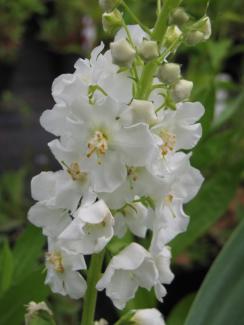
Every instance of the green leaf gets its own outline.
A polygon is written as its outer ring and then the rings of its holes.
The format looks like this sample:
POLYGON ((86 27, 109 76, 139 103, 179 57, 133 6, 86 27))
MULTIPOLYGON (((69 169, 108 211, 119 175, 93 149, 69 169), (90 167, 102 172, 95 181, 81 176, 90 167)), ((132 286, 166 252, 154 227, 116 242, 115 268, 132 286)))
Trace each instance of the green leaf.
POLYGON ((204 183, 200 192, 196 198, 186 207, 186 213, 191 217, 189 226, 187 232, 179 235, 171 244, 173 255, 174 257, 180 253, 208 230, 211 225, 212 225, 223 215, 235 193, 238 184, 242 167, 242 163, 241 165, 235 166, 231 169, 230 167, 225 170, 223 170, 204 183), (229 171, 232 170, 232 173, 229 171))
POLYGON ((173 309, 167 319, 167 325, 182 325, 184 320, 186 319, 188 313, 196 294, 194 293, 193 293, 184 297, 173 309))
POLYGON ((44 236, 41 234, 41 230, 31 225, 29 225, 24 232, 17 241, 16 245, 13 252, 15 267, 14 278, 16 284, 19 281, 29 273, 33 271, 37 266, 38 260, 42 253, 42 250, 45 240, 44 236))
POLYGON ((32 301, 38 302, 42 301, 48 296, 49 290, 44 284, 44 274, 41 273, 41 270, 39 270, 26 277, 19 284, 14 286, 10 288, 0 300, 0 325, 4 325, 9 324, 18 325, 23 323, 24 316, 25 312, 25 305, 32 301))
POLYGON ((14 266, 13 258, 12 253, 9 247, 8 241, 6 240, 5 239, 3 246, 3 248, 1 254, 1 260, 0 279, 0 293, 1 295, 11 286, 13 274, 14 266))
POLYGON ((244 324, 244 311, 243 307, 244 295, 244 274, 243 270, 244 254, 243 244, 244 232, 244 222, 242 222, 233 234, 215 261, 207 275, 195 300, 185 323, 185 325, 227 325, 231 324, 239 325, 244 324))

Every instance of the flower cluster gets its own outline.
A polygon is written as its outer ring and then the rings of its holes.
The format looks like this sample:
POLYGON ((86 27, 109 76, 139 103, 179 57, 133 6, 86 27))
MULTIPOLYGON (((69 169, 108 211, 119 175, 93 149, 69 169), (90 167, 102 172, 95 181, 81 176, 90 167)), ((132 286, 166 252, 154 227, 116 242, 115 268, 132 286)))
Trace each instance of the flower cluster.
POLYGON ((135 240, 112 258, 96 286, 97 290, 105 290, 117 308, 123 309, 128 301, 134 297, 138 288, 154 289, 157 298, 161 302, 166 293, 165 284, 170 284, 174 277, 170 269, 171 252, 168 243, 177 235, 186 230, 189 219, 183 209, 184 204, 190 201, 197 193, 203 181, 201 173, 190 164, 191 150, 197 143, 202 133, 201 126, 198 122, 204 112, 203 106, 198 102, 188 102, 193 83, 182 78, 180 65, 167 61, 168 55, 175 50, 182 40, 180 29, 175 26, 166 31, 165 41, 161 45, 138 25, 123 26, 115 36, 109 50, 104 51, 104 43, 94 49, 89 60, 79 59, 75 64, 75 73, 62 75, 54 81, 52 89, 53 97, 56 103, 52 109, 44 112, 41 117, 41 126, 57 137, 47 145, 60 164, 61 170, 54 172, 43 172, 32 179, 31 188, 33 198, 38 201, 30 210, 28 217, 33 224, 43 229, 43 234, 48 237, 48 250, 46 254, 47 282, 53 291, 77 299, 83 297, 88 286, 83 276, 87 267, 84 256, 98 253, 104 250, 113 237, 122 238, 128 231, 133 234, 135 240), (143 66, 149 62, 156 62, 157 66, 149 88, 143 88, 143 66), (140 243, 140 238, 144 238, 150 233, 152 234, 149 249, 145 249, 140 243), (172 32, 178 35, 169 46, 169 41, 172 37, 172 32))

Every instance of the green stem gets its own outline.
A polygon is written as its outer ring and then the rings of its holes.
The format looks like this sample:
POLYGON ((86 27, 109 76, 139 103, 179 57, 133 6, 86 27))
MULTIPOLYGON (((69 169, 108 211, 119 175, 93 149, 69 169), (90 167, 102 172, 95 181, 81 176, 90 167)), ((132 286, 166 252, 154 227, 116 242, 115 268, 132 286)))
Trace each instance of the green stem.
MULTIPOLYGON (((180 4, 181 0, 165 0, 162 7, 155 24, 151 35, 153 39, 157 41, 160 47, 162 43, 167 27, 168 17, 169 19, 170 12, 180 4)), ((141 78, 138 84, 136 96, 137 99, 147 99, 150 94, 152 84, 154 76, 156 72, 158 65, 157 61, 155 60, 146 64, 142 72, 141 78)))
POLYGON ((102 267, 104 256, 105 250, 104 250, 98 254, 94 254, 91 258, 90 267, 89 267, 87 283, 87 287, 86 294, 84 300, 83 311, 81 325, 93 325, 94 323, 94 317, 96 305, 97 296, 96 283, 98 282, 100 275, 102 267))
POLYGON ((121 4, 125 9, 134 21, 141 26, 144 31, 150 35, 151 33, 150 29, 142 23, 129 7, 125 2, 125 1, 122 0, 121 3, 121 4))

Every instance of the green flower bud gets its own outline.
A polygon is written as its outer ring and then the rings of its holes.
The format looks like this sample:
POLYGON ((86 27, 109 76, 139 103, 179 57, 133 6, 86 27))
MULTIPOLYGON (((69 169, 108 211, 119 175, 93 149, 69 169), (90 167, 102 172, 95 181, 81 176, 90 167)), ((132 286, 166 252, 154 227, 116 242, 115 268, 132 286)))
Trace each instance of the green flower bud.
POLYGON ((176 83, 172 89, 172 97, 173 99, 176 103, 187 100, 190 97, 193 86, 193 82, 187 80, 181 79, 176 83))
POLYGON ((27 312, 25 315, 25 324, 28 325, 36 324, 40 322, 40 323, 44 323, 46 321, 47 324, 55 324, 55 323, 52 317, 53 315, 52 311, 49 308, 46 304, 45 302, 36 303, 32 301, 26 306, 27 312))
POLYGON ((192 31, 188 33, 187 32, 185 40, 187 45, 192 46, 199 44, 199 43, 204 41, 204 34, 202 32, 198 31, 192 31))
POLYGON ((206 17, 201 18, 200 20, 193 24, 190 31, 186 34, 186 38, 185 38, 187 45, 191 45, 189 46, 195 45, 208 39, 211 35, 211 23, 209 17, 206 16, 206 17))
POLYGON ((133 61, 135 57, 136 53, 135 49, 124 39, 110 43, 110 47, 113 61, 113 63, 118 65, 121 66, 130 66, 130 65, 133 61))
POLYGON ((177 81, 181 76, 181 72, 180 65, 173 63, 167 63, 160 66, 158 72, 158 78, 164 83, 165 83, 169 84, 177 81))
POLYGON ((102 10, 107 12, 111 11, 115 8, 120 4, 120 0, 99 0, 99 4, 102 9, 102 10))
POLYGON ((157 42, 155 41, 143 40, 143 41, 138 49, 139 53, 144 60, 151 60, 157 57, 158 57, 159 54, 157 42))
POLYGON ((122 26, 122 16, 119 10, 116 9, 111 12, 107 13, 105 12, 102 17, 102 22, 104 31, 108 33, 113 34, 122 26))
POLYGON ((171 46, 174 43, 182 37, 182 32, 176 25, 172 25, 167 28, 164 39, 164 45, 167 47, 171 46))
POLYGON ((171 18, 171 22, 176 25, 181 26, 185 24, 189 19, 189 15, 186 12, 182 7, 179 7, 175 9, 172 14, 171 18))

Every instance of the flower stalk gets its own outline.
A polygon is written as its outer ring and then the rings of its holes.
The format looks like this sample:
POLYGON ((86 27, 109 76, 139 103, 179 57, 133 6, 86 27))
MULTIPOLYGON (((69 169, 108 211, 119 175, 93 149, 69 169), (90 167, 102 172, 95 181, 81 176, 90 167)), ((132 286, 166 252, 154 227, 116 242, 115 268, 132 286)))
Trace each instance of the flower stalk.
POLYGON ((102 268, 104 256, 105 254, 105 249, 98 254, 96 254, 92 255, 89 269, 88 273, 87 284, 87 290, 84 298, 84 302, 82 312, 82 316, 81 325, 93 325, 94 323, 95 310, 96 306, 97 296, 96 284, 100 276, 102 268))

